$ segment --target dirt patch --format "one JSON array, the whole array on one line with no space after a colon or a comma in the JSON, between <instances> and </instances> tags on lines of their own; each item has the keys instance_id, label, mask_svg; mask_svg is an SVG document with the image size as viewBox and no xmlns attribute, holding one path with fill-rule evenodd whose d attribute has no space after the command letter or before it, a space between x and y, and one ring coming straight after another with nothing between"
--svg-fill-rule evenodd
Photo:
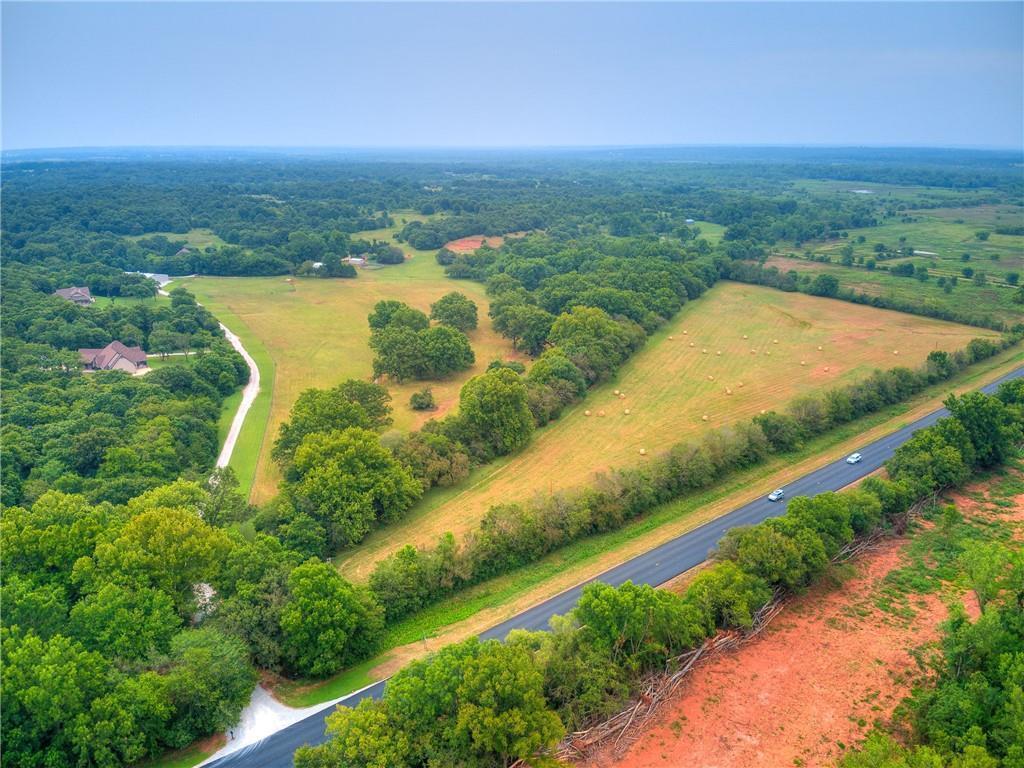
<instances>
[{"instance_id":1,"label":"dirt patch","mask_svg":"<svg viewBox=\"0 0 1024 768\"><path fill-rule=\"evenodd\" d=\"M492 248L499 248L505 240L500 236L494 236L490 237L489 236L470 236L455 240L445 244L444 248L456 254L470 253L476 251L485 244Z\"/></svg>"},{"instance_id":2,"label":"dirt patch","mask_svg":"<svg viewBox=\"0 0 1024 768\"><path fill-rule=\"evenodd\" d=\"M583 765L604 768L633 768L686 765L695 768L745 768L749 766L832 766L847 749L859 743L876 723L886 724L896 707L925 676L923 662L937 652L938 627L948 616L947 600L960 602L973 621L980 613L975 593L948 585L937 593L908 595L913 610L884 610L885 576L912 561L910 538L888 539L848 566L853 573L839 585L821 585L788 603L784 611L757 640L698 668L674 699L658 713L659 725L650 729L620 758L609 748ZM1010 522L1016 537L1024 528L1024 474L1017 467L948 496L967 520ZM921 531L933 526L921 520Z\"/></svg>"},{"instance_id":3,"label":"dirt patch","mask_svg":"<svg viewBox=\"0 0 1024 768\"><path fill-rule=\"evenodd\" d=\"M1016 493L998 494L992 493L992 488L986 485L979 485L951 494L950 497L965 517L995 522L1012 521L1012 535L1015 540L1024 540L1024 492ZM1024 485L1024 474L1017 470L1012 470L1006 474L1003 482L1014 483L1018 488Z\"/></svg>"},{"instance_id":4,"label":"dirt patch","mask_svg":"<svg viewBox=\"0 0 1024 768\"><path fill-rule=\"evenodd\" d=\"M620 761L606 752L585 765L630 767L679 765L736 768L751 766L832 765L845 748L861 740L876 720L886 720L921 674L914 651L934 642L948 609L936 595L915 598L915 617L902 620L873 606L870 599L883 577L899 565L907 539L890 540L856 562L854 576L838 587L819 587L791 602L761 638L698 669L677 699L662 710L660 724L643 735Z\"/></svg>"}]
</instances>

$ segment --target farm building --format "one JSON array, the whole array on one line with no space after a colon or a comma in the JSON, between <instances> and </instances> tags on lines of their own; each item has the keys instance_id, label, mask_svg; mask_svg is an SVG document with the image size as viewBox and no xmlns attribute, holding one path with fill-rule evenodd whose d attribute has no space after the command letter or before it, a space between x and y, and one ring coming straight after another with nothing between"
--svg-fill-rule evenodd
<instances>
[{"instance_id":1,"label":"farm building","mask_svg":"<svg viewBox=\"0 0 1024 768\"><path fill-rule=\"evenodd\" d=\"M343 260L354 266L362 266L366 264L366 259L362 257L356 256L350 256Z\"/></svg>"},{"instance_id":2,"label":"farm building","mask_svg":"<svg viewBox=\"0 0 1024 768\"><path fill-rule=\"evenodd\" d=\"M87 306L94 303L95 299L91 295L90 288L84 287L72 287L57 289L53 295L63 298L76 304L82 306Z\"/></svg>"},{"instance_id":3,"label":"farm building","mask_svg":"<svg viewBox=\"0 0 1024 768\"><path fill-rule=\"evenodd\" d=\"M102 349L79 349L79 354L87 370L118 370L133 373L147 366L147 356L139 346L129 347L120 342L115 340Z\"/></svg>"}]
</instances>

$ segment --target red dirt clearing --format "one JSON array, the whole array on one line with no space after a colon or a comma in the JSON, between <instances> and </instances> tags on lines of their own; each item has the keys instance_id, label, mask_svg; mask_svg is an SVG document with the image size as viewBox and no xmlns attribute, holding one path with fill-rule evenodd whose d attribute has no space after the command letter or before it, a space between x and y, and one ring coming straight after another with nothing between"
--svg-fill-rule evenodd
<instances>
[{"instance_id":1,"label":"red dirt clearing","mask_svg":"<svg viewBox=\"0 0 1024 768\"><path fill-rule=\"evenodd\" d=\"M922 649L926 657L937 651L938 626L949 614L944 600L955 599L956 588L941 590L945 595L910 595L914 616L904 619L878 608L874 601L884 576L901 565L909 539L890 539L852 563L853 575L839 586L821 585L787 604L782 614L756 639L697 668L672 701L658 712L658 724L642 735L621 758L615 758L613 745L584 765L596 768L644 768L685 765L689 768L730 768L834 765L847 748L857 745L877 721L884 723L923 675L914 654ZM1016 539L1024 530L1024 494L996 497L991 494L997 479L978 483L949 497L966 519L1010 522ZM980 614L974 594L968 591L959 597L972 620ZM1012 470L1009 476L1020 479L1020 473Z\"/></svg>"},{"instance_id":2,"label":"red dirt clearing","mask_svg":"<svg viewBox=\"0 0 1024 768\"><path fill-rule=\"evenodd\" d=\"M898 566L906 539L886 541L879 549L857 560L855 576L836 588L820 587L791 602L760 638L697 669L676 699L661 710L659 724L643 735L619 761L608 751L585 765L624 768L683 766L707 768L746 768L750 766L830 766L844 753L840 743L849 747L861 741L877 718L887 719L921 673L910 651L937 639L939 623L947 617L947 609L937 596L915 597L916 616L907 623L870 605L869 597L885 574Z\"/></svg>"},{"instance_id":3,"label":"red dirt clearing","mask_svg":"<svg viewBox=\"0 0 1024 768\"><path fill-rule=\"evenodd\" d=\"M474 252L485 244L492 248L499 248L505 240L500 236L493 236L489 237L481 236L469 236L447 243L442 247L454 253L461 254Z\"/></svg>"}]
</instances>

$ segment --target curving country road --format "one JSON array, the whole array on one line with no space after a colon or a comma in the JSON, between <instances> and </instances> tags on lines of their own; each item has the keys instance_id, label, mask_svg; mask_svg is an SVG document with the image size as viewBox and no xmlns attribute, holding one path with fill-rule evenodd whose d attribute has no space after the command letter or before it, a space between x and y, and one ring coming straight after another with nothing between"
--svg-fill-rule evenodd
<instances>
[{"instance_id":1,"label":"curving country road","mask_svg":"<svg viewBox=\"0 0 1024 768\"><path fill-rule=\"evenodd\" d=\"M260 374L259 369L254 360L242 344L240 338L223 324L219 323L225 337L236 351L243 357L249 369L250 374L248 383L244 387L241 401L231 423L227 437L216 462L216 467L226 467L229 463L246 417L260 390Z\"/></svg>"},{"instance_id":2,"label":"curving country road","mask_svg":"<svg viewBox=\"0 0 1024 768\"><path fill-rule=\"evenodd\" d=\"M552 616L567 613L575 604L584 585L597 580L616 586L626 581L658 585L700 564L727 530L736 526L754 524L785 511L787 501L773 503L762 497L555 596L482 633L481 637L502 639L513 629L544 630ZM916 431L932 424L949 413L944 407L899 430L862 447L850 446L850 452L859 451L864 460L851 466L842 459L824 465L786 486L787 498L838 490L878 469ZM292 768L294 750L305 744L317 744L325 741L325 719L335 708L333 701L319 711L261 741L239 750L210 760L205 765L223 768ZM380 697L386 681L380 681L340 700L340 705L353 706L365 697ZM1002 382L1024 376L1023 366L983 387L982 392L992 393Z\"/></svg>"},{"instance_id":3,"label":"curving country road","mask_svg":"<svg viewBox=\"0 0 1024 768\"><path fill-rule=\"evenodd\" d=\"M260 389L260 373L257 364L242 344L240 338L221 322L217 321L226 339L231 345L244 359L249 369L250 374L249 381L244 387L242 399L234 416L227 436L216 461L215 467L226 467L230 462L232 454L246 417ZM170 293L164 287L174 280L183 278L173 278L159 287L157 293L162 296L169 297ZM194 274L185 277L198 277Z\"/></svg>"}]
</instances>

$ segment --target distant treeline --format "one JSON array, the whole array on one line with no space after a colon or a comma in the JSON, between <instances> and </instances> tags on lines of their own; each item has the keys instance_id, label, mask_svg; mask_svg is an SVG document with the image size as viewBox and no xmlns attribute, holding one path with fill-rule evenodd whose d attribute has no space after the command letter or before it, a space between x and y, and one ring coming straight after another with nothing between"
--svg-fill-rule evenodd
<instances>
[{"instance_id":1,"label":"distant treeline","mask_svg":"<svg viewBox=\"0 0 1024 768\"><path fill-rule=\"evenodd\" d=\"M905 203L878 197L795 191L790 183L793 179L849 179L897 184L924 184L956 190L963 205L1003 202L1022 186L1002 156L963 153L940 156L901 154L835 166L822 155L785 153L748 155L706 164L650 163L644 153L634 153L635 160L613 161L589 155L536 158L497 157L458 161L380 163L271 156L254 162L188 158L156 161L5 163L2 201L4 258L31 264L51 257L78 263L100 262L120 269L174 274L273 275L296 271L303 263L332 262L348 253L340 237L393 224L393 211L412 210L435 218L427 222L408 222L399 236L415 248L434 249L465 235L542 230L561 241L594 235L687 237L687 219L711 221L727 227L726 239L743 247L789 239L797 243L836 237L850 228L870 226ZM189 246L181 236L196 229L209 229L227 245ZM914 201L918 208L949 203L948 195Z\"/></svg>"}]
</instances>

